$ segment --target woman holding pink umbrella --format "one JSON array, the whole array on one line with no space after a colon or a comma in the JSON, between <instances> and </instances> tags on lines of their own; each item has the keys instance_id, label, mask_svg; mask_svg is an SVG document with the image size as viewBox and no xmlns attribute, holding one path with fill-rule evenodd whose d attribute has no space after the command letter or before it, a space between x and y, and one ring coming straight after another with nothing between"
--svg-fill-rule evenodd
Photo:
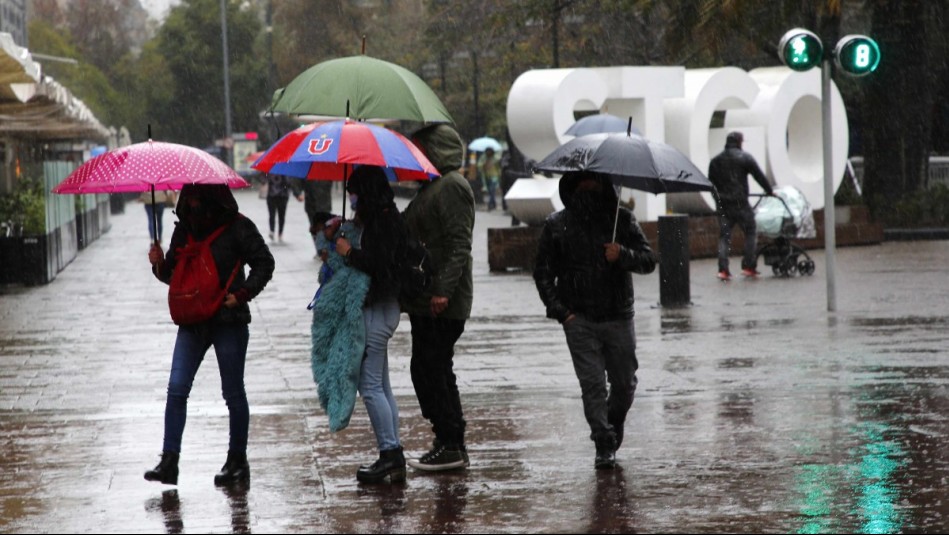
<instances>
[{"instance_id":1,"label":"woman holding pink umbrella","mask_svg":"<svg viewBox=\"0 0 949 535\"><path fill-rule=\"evenodd\" d=\"M251 316L248 302L260 293L272 277L275 265L273 257L254 223L239 213L237 202L226 184L187 184L181 191L176 212L179 218L166 254L157 243L149 250L149 260L156 278L170 285L169 302L173 318L179 327L172 361L165 412L163 452L159 464L144 474L146 480L177 485L179 459L187 413L187 401L198 369L208 349L214 345L222 382L222 393L228 407L230 426L230 439L227 459L221 470L214 478L214 484L220 486L249 481L250 473L246 452L248 439L249 409L243 379ZM182 319L177 311L178 296L176 287L187 272L197 242L209 243L209 255L217 274L215 285L222 295L210 307L210 317ZM249 275L244 274L244 265L250 266ZM195 303L192 310L203 303Z\"/></svg>"}]
</instances>

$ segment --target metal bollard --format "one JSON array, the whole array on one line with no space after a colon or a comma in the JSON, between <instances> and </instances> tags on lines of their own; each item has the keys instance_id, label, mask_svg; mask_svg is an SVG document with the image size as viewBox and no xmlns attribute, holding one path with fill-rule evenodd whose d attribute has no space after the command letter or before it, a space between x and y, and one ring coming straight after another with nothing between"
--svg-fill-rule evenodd
<instances>
[{"instance_id":1,"label":"metal bollard","mask_svg":"<svg viewBox=\"0 0 949 535\"><path fill-rule=\"evenodd\" d=\"M690 296L690 253L688 227L688 215L675 215L673 216L659 216L657 230L658 237L660 289L660 304L664 307L682 307L691 305Z\"/></svg>"}]
</instances>

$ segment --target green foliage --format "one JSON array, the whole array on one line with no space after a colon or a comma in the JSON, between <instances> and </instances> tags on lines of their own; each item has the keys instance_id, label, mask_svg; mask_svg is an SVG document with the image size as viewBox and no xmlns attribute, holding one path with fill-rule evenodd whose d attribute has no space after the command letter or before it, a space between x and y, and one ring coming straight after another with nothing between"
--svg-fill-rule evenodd
<instances>
[{"instance_id":1,"label":"green foliage","mask_svg":"<svg viewBox=\"0 0 949 535\"><path fill-rule=\"evenodd\" d=\"M860 205L865 203L862 197L858 192L849 176L847 176L837 189L834 198L834 205L839 206Z\"/></svg>"},{"instance_id":2,"label":"green foliage","mask_svg":"<svg viewBox=\"0 0 949 535\"><path fill-rule=\"evenodd\" d=\"M15 229L22 229L22 235L43 235L46 231L46 204L42 181L28 178L22 178L16 182L13 192L0 195L0 222L12 222Z\"/></svg>"},{"instance_id":3,"label":"green foliage","mask_svg":"<svg viewBox=\"0 0 949 535\"><path fill-rule=\"evenodd\" d=\"M44 73L50 76L69 90L87 105L100 122L105 125L112 124L122 118L114 112L123 108L123 101L113 88L109 78L94 65L86 61L83 55L70 41L69 33L60 31L39 20L33 20L29 26L31 49L50 55L79 60L79 65L50 61L43 63Z\"/></svg>"},{"instance_id":4,"label":"green foliage","mask_svg":"<svg viewBox=\"0 0 949 535\"><path fill-rule=\"evenodd\" d=\"M192 0L183 2L172 10L158 34L154 51L165 64L171 83L160 92L150 93L145 105L150 123L163 125L162 130L155 130L155 138L196 146L206 146L225 132L223 59L220 4L217 0ZM259 112L269 104L271 95L267 93L267 58L253 49L261 24L254 13L240 9L237 2L227 2L228 53L232 119L232 132L256 130Z\"/></svg>"},{"instance_id":5,"label":"green foliage","mask_svg":"<svg viewBox=\"0 0 949 535\"><path fill-rule=\"evenodd\" d=\"M878 211L885 226L897 228L949 227L949 186L941 183L924 190L906 195L888 207Z\"/></svg>"}]
</instances>

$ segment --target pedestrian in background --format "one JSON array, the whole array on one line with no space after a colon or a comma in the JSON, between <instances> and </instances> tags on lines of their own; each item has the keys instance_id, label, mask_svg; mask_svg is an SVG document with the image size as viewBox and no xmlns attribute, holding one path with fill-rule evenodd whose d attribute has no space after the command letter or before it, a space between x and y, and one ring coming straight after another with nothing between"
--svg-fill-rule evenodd
<instances>
[{"instance_id":1,"label":"pedestrian in background","mask_svg":"<svg viewBox=\"0 0 949 535\"><path fill-rule=\"evenodd\" d=\"M267 186L267 195L266 199L269 217L269 238L272 243L275 239L275 230L278 241L283 244L283 233L285 225L287 205L291 192L300 203L304 201L302 187L297 179L267 173L263 176Z\"/></svg>"},{"instance_id":2,"label":"pedestrian in background","mask_svg":"<svg viewBox=\"0 0 949 535\"><path fill-rule=\"evenodd\" d=\"M214 347L221 378L223 396L228 407L230 436L227 458L221 470L214 478L214 484L220 486L249 481L250 471L246 453L248 440L249 408L243 380L251 317L248 302L262 291L271 278L274 270L274 258L253 222L239 213L236 200L227 185L207 185L189 184L182 188L176 211L179 218L166 253L155 243L148 254L154 276L168 285L179 266L178 252L194 241L200 241L217 234L210 246L220 285L227 292L212 318L199 323L179 325L172 361L165 408L163 449L160 462L154 469L145 472L145 480L177 485L178 466L187 414L187 402L197 371L208 349ZM245 278L244 265L251 267Z\"/></svg>"},{"instance_id":3,"label":"pedestrian in background","mask_svg":"<svg viewBox=\"0 0 949 535\"><path fill-rule=\"evenodd\" d=\"M177 199L174 191L168 190L152 191L142 193L137 201L144 203L145 211L148 218L148 227L151 242L161 242L163 237L163 212L166 207L174 207Z\"/></svg>"},{"instance_id":4,"label":"pedestrian in background","mask_svg":"<svg viewBox=\"0 0 949 535\"><path fill-rule=\"evenodd\" d=\"M488 192L488 211L493 211L497 206L497 201L496 197L500 182L500 166L495 154L494 148L487 148L484 153L478 160L478 171Z\"/></svg>"},{"instance_id":5,"label":"pedestrian in background","mask_svg":"<svg viewBox=\"0 0 949 535\"><path fill-rule=\"evenodd\" d=\"M473 302L472 239L474 220L474 196L469 183L459 171L463 163L465 147L458 133L445 123L419 129L411 138L442 175L423 184L403 214L410 235L425 244L431 254L436 273L430 289L415 299L402 301L402 310L410 316L412 341L411 376L423 417L430 421L435 436L431 450L419 458L407 460L409 465L420 470L434 471L463 468L469 465L465 436L465 423L456 376L453 370L454 347L464 330Z\"/></svg>"},{"instance_id":6,"label":"pedestrian in background","mask_svg":"<svg viewBox=\"0 0 949 535\"><path fill-rule=\"evenodd\" d=\"M570 172L563 175L558 187L565 208L547 217L540 239L533 276L548 317L561 322L581 389L584 412L596 450L594 464L598 470L615 467L615 453L623 441L625 419L632 404L637 383L636 372L638 368L634 323L634 294L631 273L648 274L655 269L656 259L646 238L630 210L617 207L617 194L605 175L588 172ZM613 241L614 215L618 218L615 241Z\"/></svg>"},{"instance_id":7,"label":"pedestrian in background","mask_svg":"<svg viewBox=\"0 0 949 535\"><path fill-rule=\"evenodd\" d=\"M482 174L478 164L480 157L478 152L472 151L467 154L467 163L464 170L464 175L467 180L472 191L476 205L480 206L484 204L484 183Z\"/></svg>"},{"instance_id":8,"label":"pedestrian in background","mask_svg":"<svg viewBox=\"0 0 949 535\"><path fill-rule=\"evenodd\" d=\"M754 212L749 202L749 189L747 177L750 174L769 196L773 194L772 186L760 168L752 155L742 150L743 136L741 132L736 131L727 134L725 149L710 161L708 177L716 189L717 214L719 219L718 278L729 281L732 276L729 269L729 256L731 244L732 229L737 223L744 233L744 251L741 264L743 277L758 277L756 246L756 226Z\"/></svg>"},{"instance_id":9,"label":"pedestrian in background","mask_svg":"<svg viewBox=\"0 0 949 535\"><path fill-rule=\"evenodd\" d=\"M317 244L319 231L318 227L326 221L326 214L332 212L332 203L331 199L333 182L322 180L306 180L303 182L304 204L304 209L307 215L310 226L310 231L316 252L314 259L319 258L319 248Z\"/></svg>"}]
</instances>

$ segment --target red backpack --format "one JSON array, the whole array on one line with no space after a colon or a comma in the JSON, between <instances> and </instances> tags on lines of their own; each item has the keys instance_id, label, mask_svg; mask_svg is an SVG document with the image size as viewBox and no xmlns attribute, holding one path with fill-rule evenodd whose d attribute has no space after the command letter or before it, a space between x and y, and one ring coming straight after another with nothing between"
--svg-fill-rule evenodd
<instances>
[{"instance_id":1,"label":"red backpack","mask_svg":"<svg viewBox=\"0 0 949 535\"><path fill-rule=\"evenodd\" d=\"M174 323L178 325L190 325L207 321L215 315L222 305L228 289L236 276L241 264L238 262L226 285L221 289L217 268L212 255L210 245L230 225L223 225L202 241L195 241L189 233L187 245L176 249L176 262L169 288L168 298L170 314Z\"/></svg>"}]
</instances>

